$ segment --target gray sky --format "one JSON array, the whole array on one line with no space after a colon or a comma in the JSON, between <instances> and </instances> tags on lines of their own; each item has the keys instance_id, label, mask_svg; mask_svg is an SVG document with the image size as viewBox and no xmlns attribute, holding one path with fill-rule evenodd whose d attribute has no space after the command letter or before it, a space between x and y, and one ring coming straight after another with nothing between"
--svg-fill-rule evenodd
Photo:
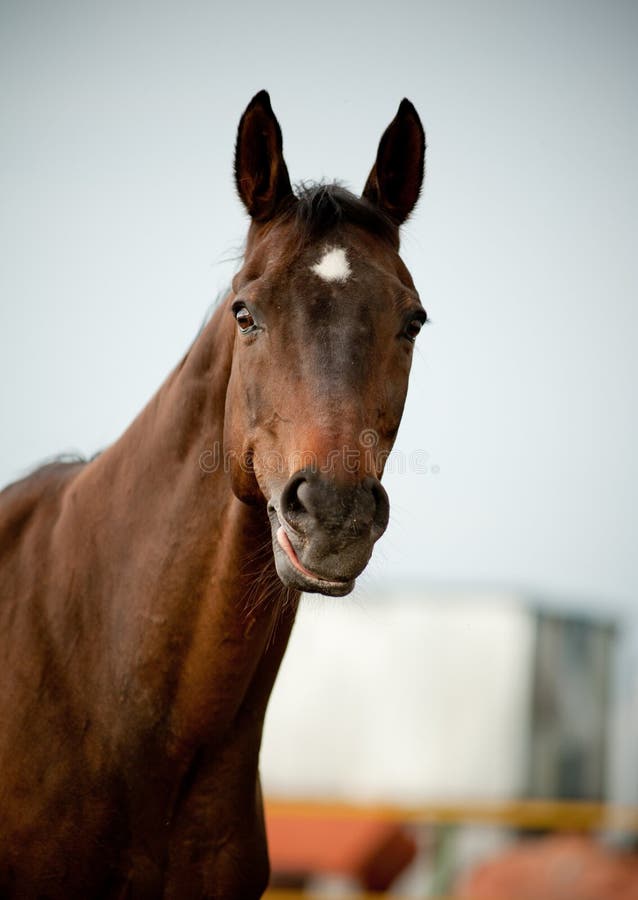
<instances>
[{"instance_id":1,"label":"gray sky","mask_svg":"<svg viewBox=\"0 0 638 900\"><path fill-rule=\"evenodd\" d=\"M418 211L404 231L403 251L433 323L420 339L398 452L426 454L426 475L408 471L387 477L393 512L391 528L375 554L368 581L418 577L430 581L514 584L609 608L629 608L638 588L635 529L638 500L638 443L635 420L637 310L638 6L630 2L422 3L343 2L262 4L8 2L0 1L0 481L7 482L44 457L68 449L89 454L115 440L185 351L216 293L227 284L235 263L220 262L240 248L247 222L234 191L231 170L235 125L254 92L267 87L283 129L287 161L294 180L329 176L360 190L374 158L379 137L405 94L417 105L429 138L426 186Z\"/></svg>"}]
</instances>

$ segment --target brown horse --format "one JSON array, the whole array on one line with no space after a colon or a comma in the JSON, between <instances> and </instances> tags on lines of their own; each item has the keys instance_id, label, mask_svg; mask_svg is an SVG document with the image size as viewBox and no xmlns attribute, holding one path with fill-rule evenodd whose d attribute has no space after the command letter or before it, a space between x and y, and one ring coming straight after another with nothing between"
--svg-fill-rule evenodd
<instances>
[{"instance_id":1,"label":"brown horse","mask_svg":"<svg viewBox=\"0 0 638 900\"><path fill-rule=\"evenodd\" d=\"M230 291L176 369L120 439L92 461L50 464L0 493L0 898L79 898L214 898L248 900L262 895L269 873L257 763L265 709L294 619L300 590L345 596L351 589L388 521L388 498L379 480L403 413L414 340L426 316L399 252L399 226L411 212L421 189L425 148L423 128L412 104L405 99L380 141L377 159L360 198L333 184L293 192L282 153L282 136L266 91L250 102L239 124L234 167L239 194L252 219L243 262Z\"/></svg>"}]
</instances>

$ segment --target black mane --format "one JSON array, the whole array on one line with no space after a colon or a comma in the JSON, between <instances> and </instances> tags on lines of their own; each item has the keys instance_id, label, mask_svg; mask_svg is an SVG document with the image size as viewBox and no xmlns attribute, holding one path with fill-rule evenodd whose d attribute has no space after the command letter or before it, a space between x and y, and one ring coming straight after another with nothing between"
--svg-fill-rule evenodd
<instances>
[{"instance_id":1,"label":"black mane","mask_svg":"<svg viewBox=\"0 0 638 900\"><path fill-rule=\"evenodd\" d=\"M355 195L337 183L312 183L297 186L295 190L296 202L285 208L277 218L281 221L295 221L301 240L305 241L320 238L334 228L342 224L351 224L362 228L390 241L394 246L398 247L398 230L396 225L377 207L364 198Z\"/></svg>"}]
</instances>

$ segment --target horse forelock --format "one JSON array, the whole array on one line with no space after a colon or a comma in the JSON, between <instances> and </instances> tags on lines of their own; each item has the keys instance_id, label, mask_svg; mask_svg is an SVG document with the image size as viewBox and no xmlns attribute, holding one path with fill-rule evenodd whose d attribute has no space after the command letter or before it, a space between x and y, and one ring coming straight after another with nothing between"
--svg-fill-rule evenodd
<instances>
[{"instance_id":1,"label":"horse forelock","mask_svg":"<svg viewBox=\"0 0 638 900\"><path fill-rule=\"evenodd\" d=\"M397 226L376 206L365 198L357 196L338 183L313 183L298 184L295 189L295 202L286 205L279 213L273 223L293 223L298 241L303 244L322 239L330 232L341 225L354 225L385 239L398 248L399 241Z\"/></svg>"}]
</instances>

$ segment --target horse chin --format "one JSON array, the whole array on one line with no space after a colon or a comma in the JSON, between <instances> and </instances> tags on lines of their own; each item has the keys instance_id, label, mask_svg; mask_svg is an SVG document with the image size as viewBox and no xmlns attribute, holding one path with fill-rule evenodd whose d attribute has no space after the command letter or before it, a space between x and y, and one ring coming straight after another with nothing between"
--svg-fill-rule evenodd
<instances>
[{"instance_id":1,"label":"horse chin","mask_svg":"<svg viewBox=\"0 0 638 900\"><path fill-rule=\"evenodd\" d=\"M278 575L284 586L307 593L317 593L329 596L345 596L353 590L355 583L354 579L346 581L332 581L315 576L311 577L295 568L286 557L282 559L283 551L275 549L275 563Z\"/></svg>"},{"instance_id":2,"label":"horse chin","mask_svg":"<svg viewBox=\"0 0 638 900\"><path fill-rule=\"evenodd\" d=\"M314 573L307 569L300 561L282 526L273 527L273 550L276 569L280 579L285 586L308 593L318 593L330 596L345 596L353 590L355 583L355 578L327 577L323 574Z\"/></svg>"}]
</instances>

